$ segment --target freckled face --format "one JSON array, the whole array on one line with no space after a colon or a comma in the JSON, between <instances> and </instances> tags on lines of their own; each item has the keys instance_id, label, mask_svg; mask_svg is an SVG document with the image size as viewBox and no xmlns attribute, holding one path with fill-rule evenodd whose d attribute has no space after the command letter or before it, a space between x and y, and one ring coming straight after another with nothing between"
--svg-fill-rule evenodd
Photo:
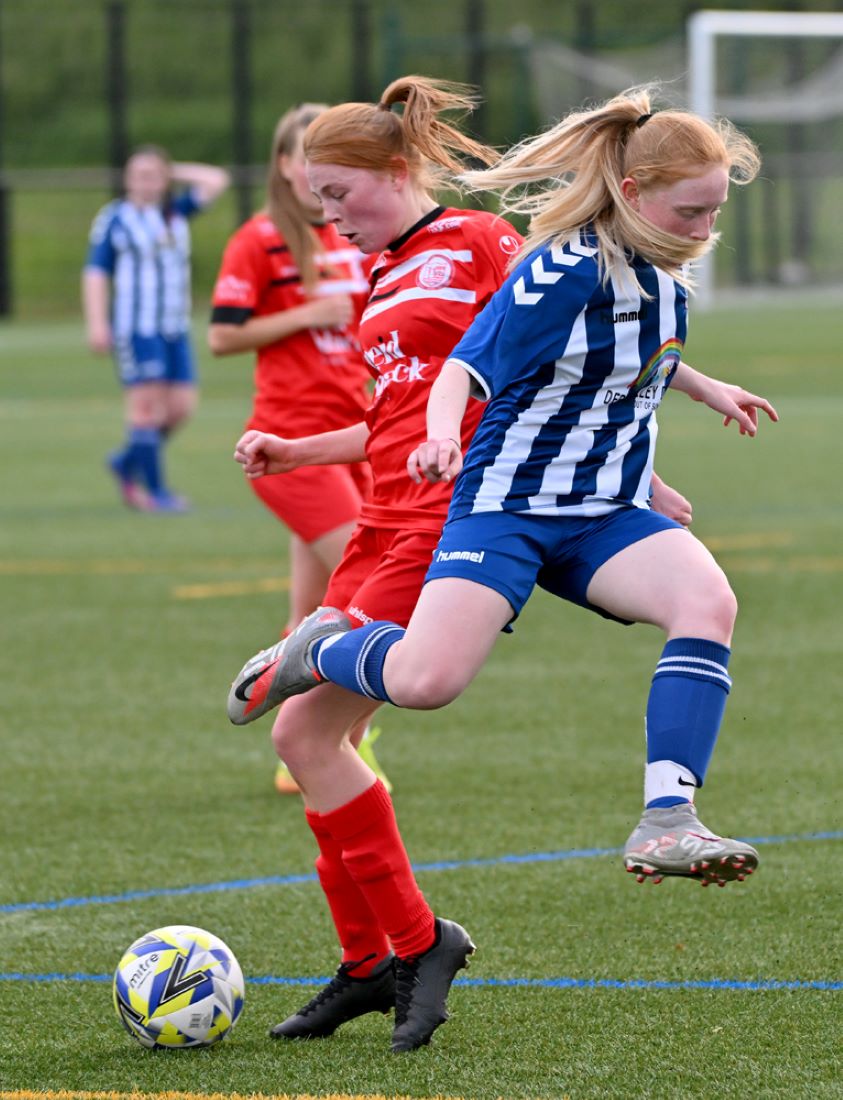
<instances>
[{"instance_id":1,"label":"freckled face","mask_svg":"<svg viewBox=\"0 0 843 1100\"><path fill-rule=\"evenodd\" d=\"M696 241L705 241L711 236L720 208L727 198L729 181L727 168L716 165L700 175L680 180L662 187L639 190L635 180L628 178L623 181L622 190L628 202L642 217L663 231Z\"/></svg>"},{"instance_id":2,"label":"freckled face","mask_svg":"<svg viewBox=\"0 0 843 1100\"><path fill-rule=\"evenodd\" d=\"M310 188L321 204L326 221L335 224L340 233L347 237L364 253L380 252L412 225L415 219L409 212L406 189L399 187L391 174L367 169L324 163L308 162L306 170Z\"/></svg>"}]
</instances>

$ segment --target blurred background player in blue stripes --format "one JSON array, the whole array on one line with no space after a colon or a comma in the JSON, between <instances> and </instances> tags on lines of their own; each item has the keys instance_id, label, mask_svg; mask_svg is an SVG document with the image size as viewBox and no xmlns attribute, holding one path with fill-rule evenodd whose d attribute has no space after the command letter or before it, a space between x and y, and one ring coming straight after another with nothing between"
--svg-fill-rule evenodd
<instances>
[{"instance_id":1,"label":"blurred background player in blue stripes","mask_svg":"<svg viewBox=\"0 0 843 1100\"><path fill-rule=\"evenodd\" d=\"M197 376L190 336L191 281L189 219L212 203L230 184L226 170L206 164L172 162L165 149L146 144L133 151L124 168L124 195L101 208L93 223L82 281L82 297L88 345L95 354L112 354L125 395L125 439L122 447L109 456L108 465L126 505L145 511L170 513L186 511L187 501L169 490L164 472L163 453L168 436L194 412L197 398Z\"/></svg>"}]
</instances>

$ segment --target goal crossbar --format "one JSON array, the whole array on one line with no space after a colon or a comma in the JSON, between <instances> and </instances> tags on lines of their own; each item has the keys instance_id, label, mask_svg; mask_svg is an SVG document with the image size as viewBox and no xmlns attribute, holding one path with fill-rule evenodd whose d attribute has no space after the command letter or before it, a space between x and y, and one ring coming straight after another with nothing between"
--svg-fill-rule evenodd
<instances>
[{"instance_id":1,"label":"goal crossbar","mask_svg":"<svg viewBox=\"0 0 843 1100\"><path fill-rule=\"evenodd\" d=\"M688 101L690 109L705 118L712 118L716 111L716 39L721 36L748 37L843 38L843 14L815 12L798 12L730 11L710 9L697 11L690 16L687 25L688 73ZM698 300L702 306L710 304L713 292L713 265L711 256L704 258L698 269Z\"/></svg>"}]
</instances>

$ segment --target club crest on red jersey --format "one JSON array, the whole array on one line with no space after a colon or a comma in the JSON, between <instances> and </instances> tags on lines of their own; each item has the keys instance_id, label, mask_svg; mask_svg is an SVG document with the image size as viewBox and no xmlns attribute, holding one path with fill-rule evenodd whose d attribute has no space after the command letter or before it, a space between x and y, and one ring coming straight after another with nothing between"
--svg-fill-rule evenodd
<instances>
[{"instance_id":1,"label":"club crest on red jersey","mask_svg":"<svg viewBox=\"0 0 843 1100\"><path fill-rule=\"evenodd\" d=\"M426 260L424 264L419 268L417 276L417 284L424 289L438 289L451 283L455 270L453 261L447 256L443 254L435 254Z\"/></svg>"}]
</instances>

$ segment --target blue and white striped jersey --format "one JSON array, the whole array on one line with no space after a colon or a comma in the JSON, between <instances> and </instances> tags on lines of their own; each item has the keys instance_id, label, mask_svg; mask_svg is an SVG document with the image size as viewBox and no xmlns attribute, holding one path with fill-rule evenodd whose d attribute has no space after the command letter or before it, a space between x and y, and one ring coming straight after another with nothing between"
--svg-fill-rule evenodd
<instances>
[{"instance_id":1,"label":"blue and white striped jersey","mask_svg":"<svg viewBox=\"0 0 843 1100\"><path fill-rule=\"evenodd\" d=\"M459 362L473 377L473 394L488 402L455 487L449 518L487 511L524 511L548 515L601 515L623 506L648 507L657 429L655 412L679 364L686 332L687 291L671 277L638 258L630 265L647 296L641 296L632 279L617 276L602 285L595 238L583 231L562 245L545 246L525 258L512 272L448 357Z\"/></svg>"},{"instance_id":2,"label":"blue and white striped jersey","mask_svg":"<svg viewBox=\"0 0 843 1100\"><path fill-rule=\"evenodd\" d=\"M125 200L115 200L105 206L95 218L91 231L86 266L106 272L112 279L112 323L115 339L127 338L132 335L173 337L188 332L190 316L190 236L188 219L201 209L192 191L188 190L176 196L165 210L155 206L139 207Z\"/></svg>"}]
</instances>

